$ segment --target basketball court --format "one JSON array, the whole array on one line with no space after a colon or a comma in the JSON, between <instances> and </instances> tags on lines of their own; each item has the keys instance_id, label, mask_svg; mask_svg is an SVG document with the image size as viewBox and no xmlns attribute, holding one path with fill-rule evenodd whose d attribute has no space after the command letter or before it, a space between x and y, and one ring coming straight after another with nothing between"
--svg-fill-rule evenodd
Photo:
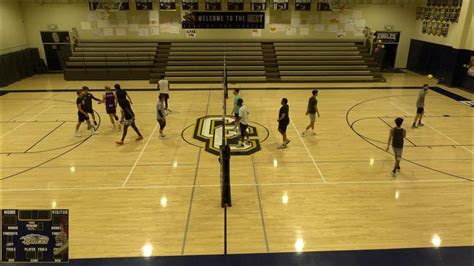
<instances>
[{"instance_id":1,"label":"basketball court","mask_svg":"<svg viewBox=\"0 0 474 266\"><path fill-rule=\"evenodd\" d=\"M177 265L210 266L374 265L393 266L474 266L474 50L472 34L474 1L440 0L112 0L4 0L0 2L0 154L1 262L21 265L64 263L73 266L172 266ZM242 133L235 123L234 90L238 90L248 113L248 129ZM288 101L290 118L286 133L289 140L286 144L278 128L287 126L279 112L285 97ZM303 134L313 109L318 109L314 134ZM398 173L394 152L402 141L403 153ZM92 113L98 122L91 130L82 122ZM170 92L165 115L157 101ZM416 115L423 112L423 125L411 127ZM89 112L89 96L84 86L98 99ZM167 117L163 137L158 118ZM406 134L394 128L401 117ZM318 89L316 106L311 97L314 89ZM423 85L428 84L426 99L423 104ZM112 108L121 119L111 121ZM144 138L140 139L134 129L134 122ZM249 140L243 142L240 136L246 132ZM105 96L105 86L112 88Z\"/></svg>"},{"instance_id":2,"label":"basketball court","mask_svg":"<svg viewBox=\"0 0 474 266\"><path fill-rule=\"evenodd\" d=\"M220 165L216 155L206 151L205 143L194 138L198 118L222 115L222 89L188 88L172 89L166 139L159 139L155 110L157 91L151 88L132 88L121 82L132 98L138 126L145 138L141 143L134 141L134 132L130 131L124 146L114 145L122 134L113 129L102 105L93 105L100 116L99 134L90 136L83 129L81 138L73 137L76 114L74 90L55 91L44 86L41 79L27 91L13 89L1 97L2 205L9 208L70 209L70 259L211 254L223 254L226 242L228 254L388 249L441 246L472 246L473 108L435 91L427 94L425 126L415 129L410 128L415 110L414 106L419 88L396 80L402 75L421 85L426 78L412 74L398 74L391 80L393 89L370 87L364 84L345 89L333 83L333 88L320 89L318 99L321 116L316 123L316 136L300 136L308 121L304 115L311 88L263 89L241 89L241 95L249 110L250 126L255 126L256 134L251 138L259 143L259 151L230 157L231 172L232 207L227 209L226 223L220 203ZM397 116L405 118L404 126L408 131L400 173L392 178L393 155L385 150L389 130ZM276 122L282 97L289 98L291 124L288 128L289 148L280 150L276 148L281 141ZM92 93L98 98L104 92L96 90L108 82L91 82ZM472 99L472 95L457 89L446 90ZM227 228L226 241L224 234L225 223Z\"/></svg>"}]
</instances>

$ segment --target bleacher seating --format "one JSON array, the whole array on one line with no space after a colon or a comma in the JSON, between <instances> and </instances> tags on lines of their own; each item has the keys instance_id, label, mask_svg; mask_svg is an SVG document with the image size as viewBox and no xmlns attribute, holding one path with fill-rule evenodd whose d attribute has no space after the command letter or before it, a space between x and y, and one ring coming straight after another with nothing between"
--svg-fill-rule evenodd
<instances>
[{"instance_id":1,"label":"bleacher seating","mask_svg":"<svg viewBox=\"0 0 474 266\"><path fill-rule=\"evenodd\" d=\"M171 43L167 60L167 64L163 71L152 74L151 81L156 82L162 74L171 82L176 83L199 82L207 83L222 82L224 61L225 60L228 72L228 82L259 82L266 81L262 51L260 43L217 43L195 42L191 43L187 42Z\"/></svg>"},{"instance_id":2,"label":"bleacher seating","mask_svg":"<svg viewBox=\"0 0 474 266\"><path fill-rule=\"evenodd\" d=\"M353 42L339 42L297 43L274 43L275 54L277 61L281 81L311 81L315 82L360 81L379 81L379 75L377 75L377 68L369 68L370 58L362 49Z\"/></svg>"},{"instance_id":3,"label":"bleacher seating","mask_svg":"<svg viewBox=\"0 0 474 266\"><path fill-rule=\"evenodd\" d=\"M156 42L95 42L81 42L75 48L67 63L67 67L64 74L66 80L106 80L133 79L140 80L149 79L151 71L154 65L155 57L158 46Z\"/></svg>"},{"instance_id":4,"label":"bleacher seating","mask_svg":"<svg viewBox=\"0 0 474 266\"><path fill-rule=\"evenodd\" d=\"M174 42L170 43L142 42L82 42L78 44L68 62L64 77L68 80L100 80L149 79L151 83L155 83L162 75L172 83L222 83L224 60L227 67L228 81L232 83L261 82L343 82L355 81L362 82L380 81L384 80L374 60L369 54L368 49L358 42L339 41L321 42L228 42L213 43L209 42Z\"/></svg>"}]
</instances>

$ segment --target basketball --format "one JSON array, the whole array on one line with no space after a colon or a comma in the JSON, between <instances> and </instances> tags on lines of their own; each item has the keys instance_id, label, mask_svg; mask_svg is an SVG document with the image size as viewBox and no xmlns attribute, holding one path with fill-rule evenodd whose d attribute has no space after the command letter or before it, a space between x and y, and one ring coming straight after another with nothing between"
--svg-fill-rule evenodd
<instances>
[{"instance_id":1,"label":"basketball","mask_svg":"<svg viewBox=\"0 0 474 266\"><path fill-rule=\"evenodd\" d=\"M433 79L433 75L432 74L428 74L427 77L429 80Z\"/></svg>"}]
</instances>

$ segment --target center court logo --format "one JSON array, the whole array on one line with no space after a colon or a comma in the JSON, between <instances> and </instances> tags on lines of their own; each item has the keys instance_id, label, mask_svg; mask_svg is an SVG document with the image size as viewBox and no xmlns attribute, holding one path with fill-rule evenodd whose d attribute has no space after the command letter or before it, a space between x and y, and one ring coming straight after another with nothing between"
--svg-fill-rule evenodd
<instances>
[{"instance_id":1,"label":"center court logo","mask_svg":"<svg viewBox=\"0 0 474 266\"><path fill-rule=\"evenodd\" d=\"M244 144L244 147L239 147L240 133L236 130L233 122L233 118L227 116L224 124L222 120L222 116L206 116L198 119L195 128L193 138L205 143L205 150L215 155L219 155L219 147L222 143L223 134L222 127L225 129L225 136L230 147L231 151L231 155L250 155L260 150L260 141L258 138L257 128L251 125L250 124L247 130L247 134L250 138L250 144Z\"/></svg>"}]
</instances>

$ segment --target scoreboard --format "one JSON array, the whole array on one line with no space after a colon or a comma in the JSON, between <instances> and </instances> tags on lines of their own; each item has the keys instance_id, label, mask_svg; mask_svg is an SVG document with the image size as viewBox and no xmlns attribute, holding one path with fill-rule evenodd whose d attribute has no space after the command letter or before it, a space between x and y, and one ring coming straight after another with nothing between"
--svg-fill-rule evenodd
<instances>
[{"instance_id":1,"label":"scoreboard","mask_svg":"<svg viewBox=\"0 0 474 266\"><path fill-rule=\"evenodd\" d=\"M69 258L68 253L68 235L69 211L66 209L40 210L32 210L2 209L2 262L19 263L44 262L50 263L53 262L68 262Z\"/></svg>"}]
</instances>

